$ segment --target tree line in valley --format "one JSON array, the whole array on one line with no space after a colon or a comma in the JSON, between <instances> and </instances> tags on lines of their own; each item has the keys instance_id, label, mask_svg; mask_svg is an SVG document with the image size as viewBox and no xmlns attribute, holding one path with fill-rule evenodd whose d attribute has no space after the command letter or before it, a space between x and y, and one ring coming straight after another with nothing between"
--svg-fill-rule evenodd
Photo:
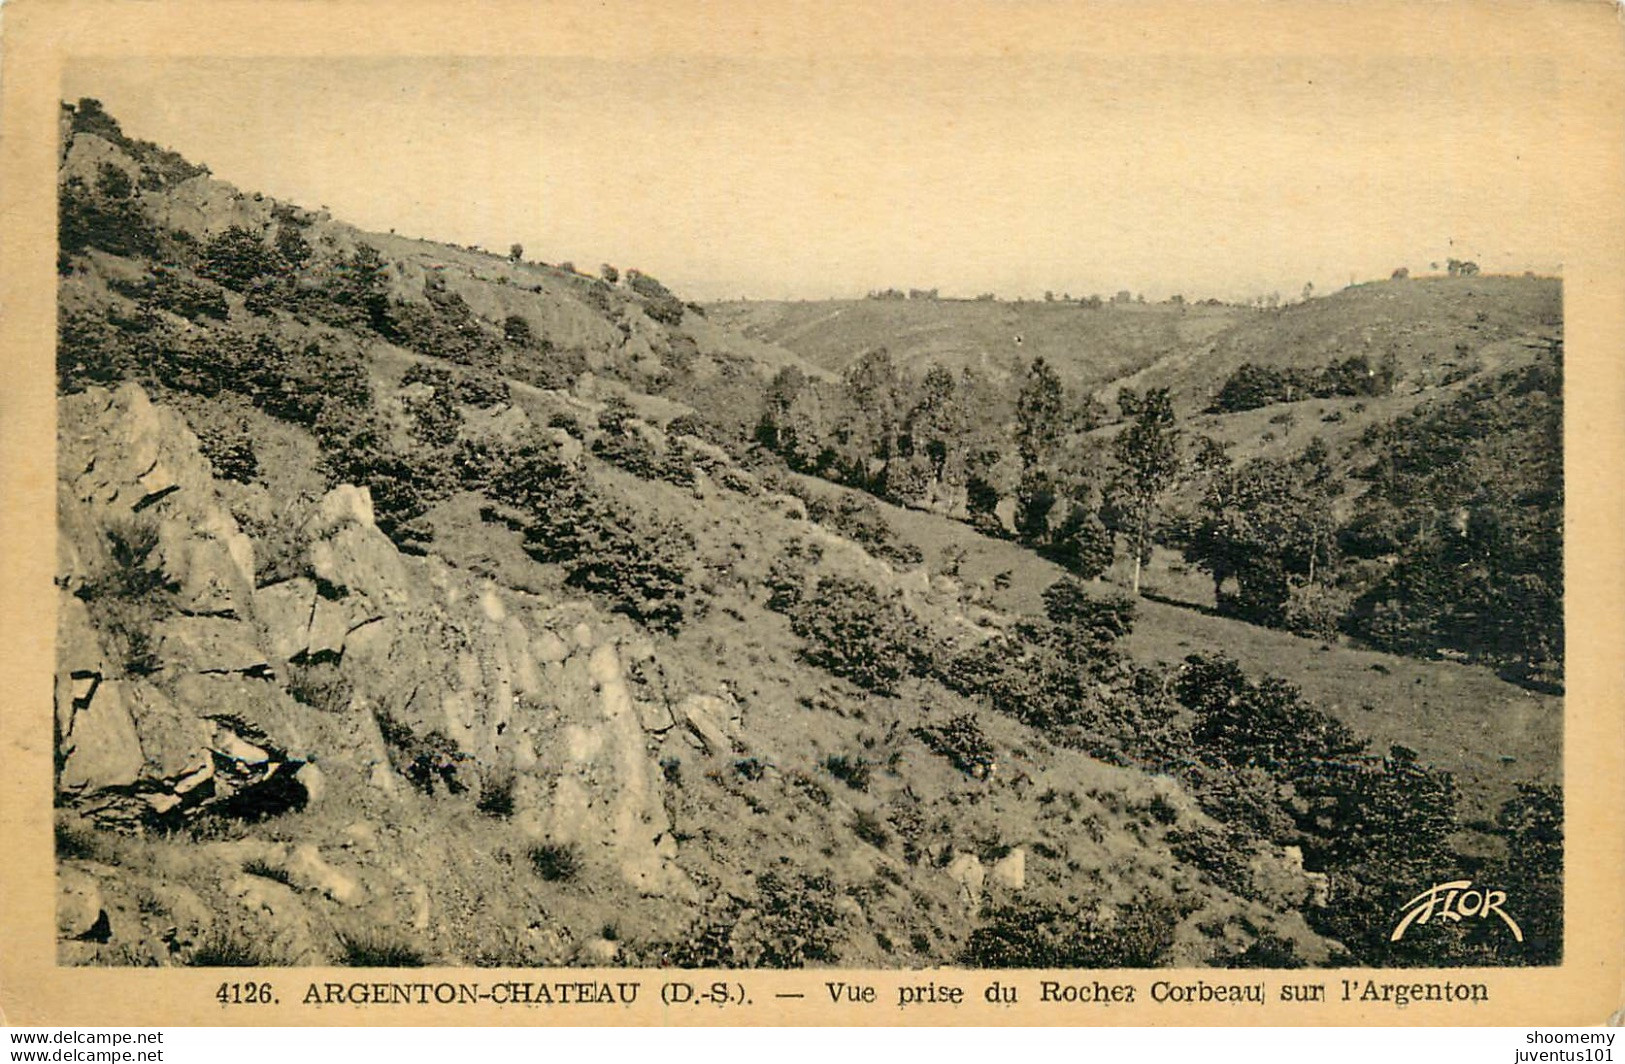
<instances>
[{"instance_id":1,"label":"tree line in valley","mask_svg":"<svg viewBox=\"0 0 1625 1064\"><path fill-rule=\"evenodd\" d=\"M918 377L902 370L882 348L862 354L836 381L813 381L792 366L769 384L754 440L797 470L862 490L894 503L949 512L991 535L1016 539L1085 578L1099 578L1121 556L1136 594L1155 547L1172 550L1213 579L1215 608L1222 614L1323 638L1345 634L1382 649L1419 656L1455 656L1497 666L1520 680L1559 684L1562 650L1562 556L1561 341L1555 341L1529 365L1467 383L1371 428L1336 454L1319 435L1295 454L1237 460L1213 437L1190 430L1165 389L1118 391L1116 417L1093 396L1068 389L1043 357L1033 360L1013 383L933 365ZM1374 365L1358 354L1314 370L1241 366L1215 392L1208 412L1231 413L1304 398L1376 398L1392 392L1398 371L1391 357Z\"/></svg>"}]
</instances>

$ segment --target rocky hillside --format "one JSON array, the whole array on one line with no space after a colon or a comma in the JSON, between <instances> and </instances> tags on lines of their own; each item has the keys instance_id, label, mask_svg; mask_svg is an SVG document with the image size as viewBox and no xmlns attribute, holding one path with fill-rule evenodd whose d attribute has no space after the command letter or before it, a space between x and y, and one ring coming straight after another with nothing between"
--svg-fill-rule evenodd
<instances>
[{"instance_id":1,"label":"rocky hillside","mask_svg":"<svg viewBox=\"0 0 1625 1064\"><path fill-rule=\"evenodd\" d=\"M724 332L650 285L612 285L557 269L352 230L320 213L240 192L123 133L97 106L64 111L56 746L62 959L94 964L893 965L1021 961L1000 953L1001 928L1034 912L1072 920L1080 963L1225 963L1266 950L1324 964L1339 948L1307 926L1299 908L1323 894L1325 876L1305 871L1301 851L1260 838L1228 847L1224 865L1175 856L1226 834L1177 779L1092 755L910 669L874 675L820 603L843 593L905 616L930 645L969 647L1003 635L1017 619L977 604L975 590L807 521L804 503L685 429L683 392L773 373L796 357Z\"/></svg>"},{"instance_id":2,"label":"rocky hillside","mask_svg":"<svg viewBox=\"0 0 1625 1064\"><path fill-rule=\"evenodd\" d=\"M1463 857L1454 780L1403 746L1384 751L1283 684L1194 646L1187 662L1137 661L1124 650L1144 617L1134 601L1043 567L1013 596L1009 571L973 579L971 551L928 555L866 494L798 476L752 440L773 381L835 384L817 362L730 331L635 269L585 277L572 269L355 230L318 211L235 190L162 148L131 139L91 100L63 112L59 326L59 649L55 720L62 959L89 964L1110 966L1509 962L1496 946L1447 929L1388 945L1388 913L1445 864L1519 875L1520 897L1555 897L1562 858L1549 847L1551 790L1518 790L1486 853ZM1555 908L1525 922L1534 951L1511 962L1548 960L1557 945ZM974 535L967 525L916 512L937 534Z\"/></svg>"}]
</instances>

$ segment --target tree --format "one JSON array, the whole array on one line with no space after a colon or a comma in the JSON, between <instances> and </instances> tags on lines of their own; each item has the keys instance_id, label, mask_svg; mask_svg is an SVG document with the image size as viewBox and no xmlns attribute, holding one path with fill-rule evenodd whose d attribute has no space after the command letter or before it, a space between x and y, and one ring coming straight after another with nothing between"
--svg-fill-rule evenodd
<instances>
[{"instance_id":1,"label":"tree","mask_svg":"<svg viewBox=\"0 0 1625 1064\"><path fill-rule=\"evenodd\" d=\"M904 450L924 455L930 461L934 478L940 482L948 479L950 457L954 455L968 427L969 418L960 397L956 378L951 371L934 363L927 371L920 385L919 398L904 421Z\"/></svg>"},{"instance_id":2,"label":"tree","mask_svg":"<svg viewBox=\"0 0 1625 1064\"><path fill-rule=\"evenodd\" d=\"M523 259L524 251L523 245L516 242L511 245L509 250L508 257L511 262L519 262Z\"/></svg>"},{"instance_id":3,"label":"tree","mask_svg":"<svg viewBox=\"0 0 1625 1064\"><path fill-rule=\"evenodd\" d=\"M606 283L615 284L619 281L619 272L616 267L607 263L600 265L600 276Z\"/></svg>"},{"instance_id":4,"label":"tree","mask_svg":"<svg viewBox=\"0 0 1625 1064\"><path fill-rule=\"evenodd\" d=\"M1335 540L1331 477L1324 442L1317 439L1296 463L1258 458L1234 471L1217 475L1206 492L1201 513L1185 545L1185 557L1213 575L1217 604L1255 622L1278 626L1285 618L1291 577L1306 577L1310 586L1333 560ZM1223 595L1223 583L1233 577L1238 583L1238 595L1232 600Z\"/></svg>"},{"instance_id":5,"label":"tree","mask_svg":"<svg viewBox=\"0 0 1625 1064\"><path fill-rule=\"evenodd\" d=\"M1151 534L1162 496L1174 483L1180 473L1179 435L1168 389L1152 389L1145 394L1138 418L1114 441L1112 493L1114 511L1120 516L1120 530L1129 534L1134 561L1132 589L1135 595L1139 595L1142 564L1151 545Z\"/></svg>"},{"instance_id":6,"label":"tree","mask_svg":"<svg viewBox=\"0 0 1625 1064\"><path fill-rule=\"evenodd\" d=\"M883 482L887 467L897 453L900 401L903 381L887 349L880 347L865 352L843 372L842 384L848 414L836 432L850 483L868 489ZM871 462L879 462L878 469L871 469Z\"/></svg>"},{"instance_id":7,"label":"tree","mask_svg":"<svg viewBox=\"0 0 1625 1064\"><path fill-rule=\"evenodd\" d=\"M1017 400L1017 447L1024 470L1030 470L1048 461L1052 456L1060 438L1063 421L1064 389L1059 377L1042 356L1031 362Z\"/></svg>"}]
</instances>

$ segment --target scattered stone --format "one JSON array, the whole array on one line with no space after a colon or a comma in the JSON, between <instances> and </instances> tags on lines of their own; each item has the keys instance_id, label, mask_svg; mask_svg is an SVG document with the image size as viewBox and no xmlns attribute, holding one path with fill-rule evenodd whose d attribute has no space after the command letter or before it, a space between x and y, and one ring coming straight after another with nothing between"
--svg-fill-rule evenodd
<instances>
[{"instance_id":1,"label":"scattered stone","mask_svg":"<svg viewBox=\"0 0 1625 1064\"><path fill-rule=\"evenodd\" d=\"M103 680L85 685L83 698L74 701L69 727L59 742L64 759L58 782L59 788L72 791L96 791L130 786L140 777L144 761L138 736L125 699L127 681Z\"/></svg>"},{"instance_id":2,"label":"scattered stone","mask_svg":"<svg viewBox=\"0 0 1625 1064\"><path fill-rule=\"evenodd\" d=\"M949 879L959 886L961 899L967 908L974 909L980 906L986 873L979 858L972 854L962 853L955 856L946 869Z\"/></svg>"},{"instance_id":3,"label":"scattered stone","mask_svg":"<svg viewBox=\"0 0 1625 1064\"><path fill-rule=\"evenodd\" d=\"M570 651L569 645L555 633L547 629L536 635L531 642L531 653L537 661L546 664L554 664L562 662L569 657Z\"/></svg>"},{"instance_id":4,"label":"scattered stone","mask_svg":"<svg viewBox=\"0 0 1625 1064\"><path fill-rule=\"evenodd\" d=\"M57 872L57 936L62 939L81 939L92 935L100 924L107 920L100 886L95 879L83 871L70 865L64 865Z\"/></svg>"},{"instance_id":5,"label":"scattered stone","mask_svg":"<svg viewBox=\"0 0 1625 1064\"><path fill-rule=\"evenodd\" d=\"M728 705L720 698L708 695L692 694L682 700L677 707L677 714L685 723L694 736L700 740L706 753L714 757L731 756L734 751L733 737L731 733Z\"/></svg>"},{"instance_id":6,"label":"scattered stone","mask_svg":"<svg viewBox=\"0 0 1625 1064\"><path fill-rule=\"evenodd\" d=\"M619 954L619 946L614 942L600 937L588 940L581 945L580 952L583 960L598 966L608 966L614 963Z\"/></svg>"},{"instance_id":7,"label":"scattered stone","mask_svg":"<svg viewBox=\"0 0 1625 1064\"><path fill-rule=\"evenodd\" d=\"M1024 889L1026 876L1026 850L1018 847L996 862L991 869L991 877L994 883L1008 890L1016 891Z\"/></svg>"},{"instance_id":8,"label":"scattered stone","mask_svg":"<svg viewBox=\"0 0 1625 1064\"><path fill-rule=\"evenodd\" d=\"M363 897L361 885L355 878L335 868L324 860L314 844L306 843L295 846L284 867L292 884L303 889L319 891L338 903L345 905L358 905Z\"/></svg>"},{"instance_id":9,"label":"scattered stone","mask_svg":"<svg viewBox=\"0 0 1625 1064\"><path fill-rule=\"evenodd\" d=\"M295 781L304 789L307 809L321 802L326 793L327 784L325 775L316 765L308 762L301 765L294 774Z\"/></svg>"}]
</instances>

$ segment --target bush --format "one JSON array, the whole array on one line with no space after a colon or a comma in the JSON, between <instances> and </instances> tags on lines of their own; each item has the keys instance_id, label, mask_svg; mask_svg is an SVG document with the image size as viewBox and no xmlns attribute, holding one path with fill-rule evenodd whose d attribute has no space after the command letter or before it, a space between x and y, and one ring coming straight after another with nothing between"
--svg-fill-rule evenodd
<instances>
[{"instance_id":1,"label":"bush","mask_svg":"<svg viewBox=\"0 0 1625 1064\"><path fill-rule=\"evenodd\" d=\"M515 810L515 796L516 778L511 772L482 778L480 793L476 806L477 810L483 814L498 819L506 819L512 816Z\"/></svg>"},{"instance_id":2,"label":"bush","mask_svg":"<svg viewBox=\"0 0 1625 1064\"><path fill-rule=\"evenodd\" d=\"M1173 684L1177 699L1196 714L1191 734L1201 757L1211 763L1239 767L1255 765L1275 775L1290 774L1311 763L1338 760L1363 754L1366 744L1348 728L1303 701L1297 687L1271 676L1254 684L1231 658L1192 655Z\"/></svg>"},{"instance_id":3,"label":"bush","mask_svg":"<svg viewBox=\"0 0 1625 1064\"><path fill-rule=\"evenodd\" d=\"M1501 884L1518 903L1517 917L1525 938L1520 949L1508 952L1507 963L1556 964L1562 961L1563 900L1564 806L1562 789L1556 785L1518 784L1516 796L1505 803L1496 818L1507 840L1507 853Z\"/></svg>"},{"instance_id":4,"label":"bush","mask_svg":"<svg viewBox=\"0 0 1625 1064\"><path fill-rule=\"evenodd\" d=\"M287 691L297 701L327 713L343 713L348 711L354 691L353 682L341 672L337 663L329 661L316 662L290 662L287 672Z\"/></svg>"},{"instance_id":5,"label":"bush","mask_svg":"<svg viewBox=\"0 0 1625 1064\"><path fill-rule=\"evenodd\" d=\"M805 499L809 518L832 529L863 546L876 557L904 566L918 565L923 559L923 553L912 544L899 542L875 501L844 491L834 503L820 497Z\"/></svg>"},{"instance_id":6,"label":"bush","mask_svg":"<svg viewBox=\"0 0 1625 1064\"><path fill-rule=\"evenodd\" d=\"M510 389L507 381L496 373L478 368L471 368L459 374L454 382L452 396L455 402L479 408L491 408L510 401Z\"/></svg>"},{"instance_id":7,"label":"bush","mask_svg":"<svg viewBox=\"0 0 1625 1064\"><path fill-rule=\"evenodd\" d=\"M91 191L77 175L62 183L58 193L59 245L62 250L71 254L94 248L113 254L132 258L152 258L158 253L161 241L159 231L140 206L139 200L131 196L112 196L107 193L112 190L107 182L98 181L98 191Z\"/></svg>"},{"instance_id":8,"label":"bush","mask_svg":"<svg viewBox=\"0 0 1625 1064\"><path fill-rule=\"evenodd\" d=\"M285 305L293 300L296 274L311 257L311 249L296 227L285 225L279 228L272 241L268 242L262 233L243 226L233 225L205 242L201 252L199 271L203 276L246 295L248 309L264 315L271 307Z\"/></svg>"},{"instance_id":9,"label":"bush","mask_svg":"<svg viewBox=\"0 0 1625 1064\"><path fill-rule=\"evenodd\" d=\"M360 968L389 968L422 967L428 962L418 947L374 933L341 934L336 937L340 953L337 963L342 966Z\"/></svg>"},{"instance_id":10,"label":"bush","mask_svg":"<svg viewBox=\"0 0 1625 1064\"><path fill-rule=\"evenodd\" d=\"M913 732L932 752L948 758L957 769L978 779L985 779L992 773L995 763L995 750L983 732L975 717L969 714L960 714L941 725L927 725L914 728Z\"/></svg>"},{"instance_id":11,"label":"bush","mask_svg":"<svg viewBox=\"0 0 1625 1064\"><path fill-rule=\"evenodd\" d=\"M695 925L680 941L661 950L661 963L680 968L752 968L795 969L814 964L831 964L838 959L835 951L840 925L833 885L827 877L802 874L792 878L770 871L758 877L755 895L747 902L733 897L718 911Z\"/></svg>"},{"instance_id":12,"label":"bush","mask_svg":"<svg viewBox=\"0 0 1625 1064\"><path fill-rule=\"evenodd\" d=\"M681 325L686 305L654 278L635 270L627 270L626 278L633 291L644 298L644 311L651 319L669 326Z\"/></svg>"},{"instance_id":13,"label":"bush","mask_svg":"<svg viewBox=\"0 0 1625 1064\"><path fill-rule=\"evenodd\" d=\"M851 825L852 832L861 840L879 850L885 850L891 842L891 836L877 816L868 811L858 810L855 815Z\"/></svg>"},{"instance_id":14,"label":"bush","mask_svg":"<svg viewBox=\"0 0 1625 1064\"><path fill-rule=\"evenodd\" d=\"M282 963L277 957L241 932L217 927L188 953L184 955L183 963L190 967L208 967L239 968L277 966Z\"/></svg>"},{"instance_id":15,"label":"bush","mask_svg":"<svg viewBox=\"0 0 1625 1064\"><path fill-rule=\"evenodd\" d=\"M1283 623L1287 629L1302 635L1328 640L1336 637L1353 602L1353 594L1322 584L1295 584L1289 588L1284 610Z\"/></svg>"},{"instance_id":16,"label":"bush","mask_svg":"<svg viewBox=\"0 0 1625 1064\"><path fill-rule=\"evenodd\" d=\"M1286 970L1306 968L1307 964L1298 953L1295 942L1272 932L1263 931L1241 952L1228 955L1216 961L1215 966L1237 969L1270 969Z\"/></svg>"},{"instance_id":17,"label":"bush","mask_svg":"<svg viewBox=\"0 0 1625 1064\"><path fill-rule=\"evenodd\" d=\"M796 603L790 614L792 630L806 642L801 654L810 662L876 693L891 694L909 669L911 646L919 641L914 624L896 597L884 597L866 582L840 577L821 577L813 594Z\"/></svg>"},{"instance_id":18,"label":"bush","mask_svg":"<svg viewBox=\"0 0 1625 1064\"><path fill-rule=\"evenodd\" d=\"M271 864L264 860L255 858L248 861L242 866L245 874L267 879L286 885L291 885L291 876L285 868Z\"/></svg>"},{"instance_id":19,"label":"bush","mask_svg":"<svg viewBox=\"0 0 1625 1064\"><path fill-rule=\"evenodd\" d=\"M676 631L684 621L688 607L687 569L694 550L694 538L680 525L644 514L630 504L614 499L576 467L565 463L550 440L538 437L515 449L509 467L495 477L497 494L523 513L526 551L539 561L563 565L568 585L608 597L612 608L657 631Z\"/></svg>"},{"instance_id":20,"label":"bush","mask_svg":"<svg viewBox=\"0 0 1625 1064\"><path fill-rule=\"evenodd\" d=\"M160 264L155 266L149 278L127 291L123 287L110 282L110 286L131 297L150 300L154 305L195 322L202 322L206 320L225 321L229 318L229 306L219 286L192 280L174 268Z\"/></svg>"},{"instance_id":21,"label":"bush","mask_svg":"<svg viewBox=\"0 0 1625 1064\"><path fill-rule=\"evenodd\" d=\"M1043 556L1061 565L1082 579L1092 579L1100 576L1109 568L1115 557L1114 539L1096 511L1074 505L1060 524L1048 531L1047 540L1041 550Z\"/></svg>"},{"instance_id":22,"label":"bush","mask_svg":"<svg viewBox=\"0 0 1625 1064\"><path fill-rule=\"evenodd\" d=\"M581 871L582 863L580 849L574 845L548 842L531 848L528 852L528 857L533 868L542 879L549 882L570 882L575 880Z\"/></svg>"},{"instance_id":23,"label":"bush","mask_svg":"<svg viewBox=\"0 0 1625 1064\"><path fill-rule=\"evenodd\" d=\"M872 765L861 757L849 757L845 755L831 755L824 761L824 767L836 778L852 789L866 792L869 786Z\"/></svg>"},{"instance_id":24,"label":"bush","mask_svg":"<svg viewBox=\"0 0 1625 1064\"><path fill-rule=\"evenodd\" d=\"M1164 901L1141 898L1117 910L1115 921L1102 921L1092 908L1075 903L1065 904L1026 901L994 908L971 934L960 959L962 964L975 968L1070 969L1149 968L1164 964L1179 920L1177 911Z\"/></svg>"},{"instance_id":25,"label":"bush","mask_svg":"<svg viewBox=\"0 0 1625 1064\"><path fill-rule=\"evenodd\" d=\"M378 709L376 719L393 765L421 793L432 796L440 789L451 795L463 793L469 789L461 774L462 766L473 761L470 756L458 750L455 744L439 730L432 730L420 735L394 718L386 710Z\"/></svg>"},{"instance_id":26,"label":"bush","mask_svg":"<svg viewBox=\"0 0 1625 1064\"><path fill-rule=\"evenodd\" d=\"M1134 598L1120 594L1105 596L1092 595L1075 580L1064 579L1050 585L1043 594L1046 615L1052 624L1065 633L1067 638L1081 643L1093 652L1103 650L1132 633L1136 610Z\"/></svg>"}]
</instances>

